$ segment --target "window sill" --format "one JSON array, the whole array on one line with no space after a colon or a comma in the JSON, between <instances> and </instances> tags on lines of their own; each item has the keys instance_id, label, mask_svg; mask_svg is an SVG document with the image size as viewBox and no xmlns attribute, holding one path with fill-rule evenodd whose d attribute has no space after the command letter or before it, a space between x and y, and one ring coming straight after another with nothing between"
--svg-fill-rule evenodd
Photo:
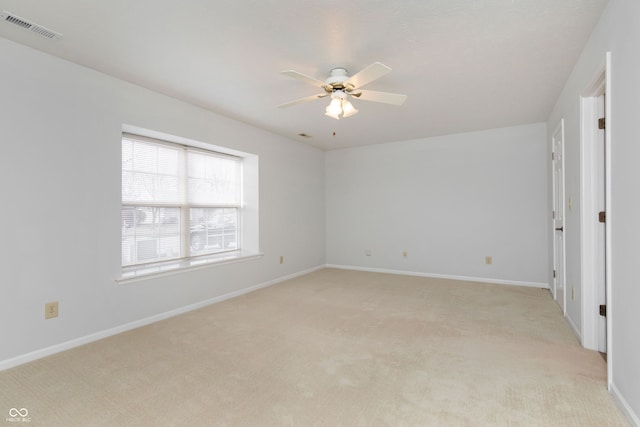
<instances>
[{"instance_id":1,"label":"window sill","mask_svg":"<svg viewBox=\"0 0 640 427\"><path fill-rule=\"evenodd\" d=\"M122 267L121 276L115 280L120 285L153 278L177 274L187 271L191 271L255 259L262 257L263 253L251 253L238 251L188 259L182 259L159 263L140 266Z\"/></svg>"}]
</instances>

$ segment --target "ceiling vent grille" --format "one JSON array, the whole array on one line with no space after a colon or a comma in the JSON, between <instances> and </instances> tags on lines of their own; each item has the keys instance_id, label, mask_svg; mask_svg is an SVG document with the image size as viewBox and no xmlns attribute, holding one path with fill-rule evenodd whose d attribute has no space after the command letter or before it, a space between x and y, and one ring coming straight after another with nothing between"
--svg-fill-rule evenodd
<instances>
[{"instance_id":1,"label":"ceiling vent grille","mask_svg":"<svg viewBox=\"0 0 640 427\"><path fill-rule=\"evenodd\" d=\"M57 39L63 36L59 33L15 15L4 10L0 16L4 21L18 26L30 31L38 34L46 38L51 39Z\"/></svg>"}]
</instances>

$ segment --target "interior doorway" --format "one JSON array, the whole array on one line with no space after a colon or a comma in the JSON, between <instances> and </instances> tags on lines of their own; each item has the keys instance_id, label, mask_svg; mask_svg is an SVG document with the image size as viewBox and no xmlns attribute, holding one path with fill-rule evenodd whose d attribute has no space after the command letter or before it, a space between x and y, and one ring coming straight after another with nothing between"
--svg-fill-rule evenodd
<instances>
[{"instance_id":1,"label":"interior doorway","mask_svg":"<svg viewBox=\"0 0 640 427\"><path fill-rule=\"evenodd\" d=\"M553 172L552 176L553 208L552 214L553 222L553 279L551 288L551 292L553 297L559 305L564 315L566 315L566 297L565 274L565 245L564 230L565 224L564 217L565 195L564 146L564 119L562 119L554 132L552 136L552 166Z\"/></svg>"},{"instance_id":2,"label":"interior doorway","mask_svg":"<svg viewBox=\"0 0 640 427\"><path fill-rule=\"evenodd\" d=\"M581 232L582 242L581 256L582 274L582 343L584 347L607 354L609 375L611 379L611 322L607 322L607 316L611 315L611 296L610 242L608 238L610 227L610 147L611 143L610 118L610 54L607 53L605 64L582 94L581 103L581 218L582 228Z\"/></svg>"},{"instance_id":3,"label":"interior doorway","mask_svg":"<svg viewBox=\"0 0 640 427\"><path fill-rule=\"evenodd\" d=\"M596 134L595 149L595 161L597 169L596 174L596 208L598 212L598 223L596 226L596 241L595 245L596 253L595 267L596 271L595 283L598 312L597 322L598 336L597 350L606 356L607 331L606 329L607 323L606 308L607 304L606 295L606 245L607 237L605 224L606 220L606 139L605 131L606 123L605 92L594 99L598 120L594 125Z\"/></svg>"}]
</instances>

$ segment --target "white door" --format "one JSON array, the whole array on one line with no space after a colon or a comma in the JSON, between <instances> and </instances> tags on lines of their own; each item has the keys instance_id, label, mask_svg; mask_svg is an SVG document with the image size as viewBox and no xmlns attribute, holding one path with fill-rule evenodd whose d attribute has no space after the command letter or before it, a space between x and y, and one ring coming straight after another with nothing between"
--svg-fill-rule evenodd
<instances>
[{"instance_id":1,"label":"white door","mask_svg":"<svg viewBox=\"0 0 640 427\"><path fill-rule=\"evenodd\" d=\"M606 230L605 223L601 220L598 226L596 241L597 252L596 269L596 288L598 305L604 305L606 308ZM597 206L598 212L605 212L606 200L606 169L605 130L598 126L597 133L597 150L596 154L597 174ZM600 314L598 322L598 351L606 354L607 333L607 317ZM605 95L603 94L597 98L597 110L599 118L605 118ZM606 221L606 216L602 219Z\"/></svg>"},{"instance_id":2,"label":"white door","mask_svg":"<svg viewBox=\"0 0 640 427\"><path fill-rule=\"evenodd\" d=\"M565 253L564 230L564 206L565 202L564 187L564 119L562 119L552 138L552 143L553 191L553 229L554 252L552 294L564 313L565 313Z\"/></svg>"}]
</instances>

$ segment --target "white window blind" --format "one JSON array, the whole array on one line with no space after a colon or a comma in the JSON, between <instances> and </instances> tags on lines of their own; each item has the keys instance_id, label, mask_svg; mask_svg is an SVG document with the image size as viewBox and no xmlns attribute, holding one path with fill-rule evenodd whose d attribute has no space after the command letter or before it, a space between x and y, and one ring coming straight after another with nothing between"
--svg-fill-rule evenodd
<instances>
[{"instance_id":1,"label":"white window blind","mask_svg":"<svg viewBox=\"0 0 640 427\"><path fill-rule=\"evenodd\" d=\"M133 135L125 134L122 139L122 266L151 263L229 251L239 250L239 221L241 190L241 158Z\"/></svg>"}]
</instances>

